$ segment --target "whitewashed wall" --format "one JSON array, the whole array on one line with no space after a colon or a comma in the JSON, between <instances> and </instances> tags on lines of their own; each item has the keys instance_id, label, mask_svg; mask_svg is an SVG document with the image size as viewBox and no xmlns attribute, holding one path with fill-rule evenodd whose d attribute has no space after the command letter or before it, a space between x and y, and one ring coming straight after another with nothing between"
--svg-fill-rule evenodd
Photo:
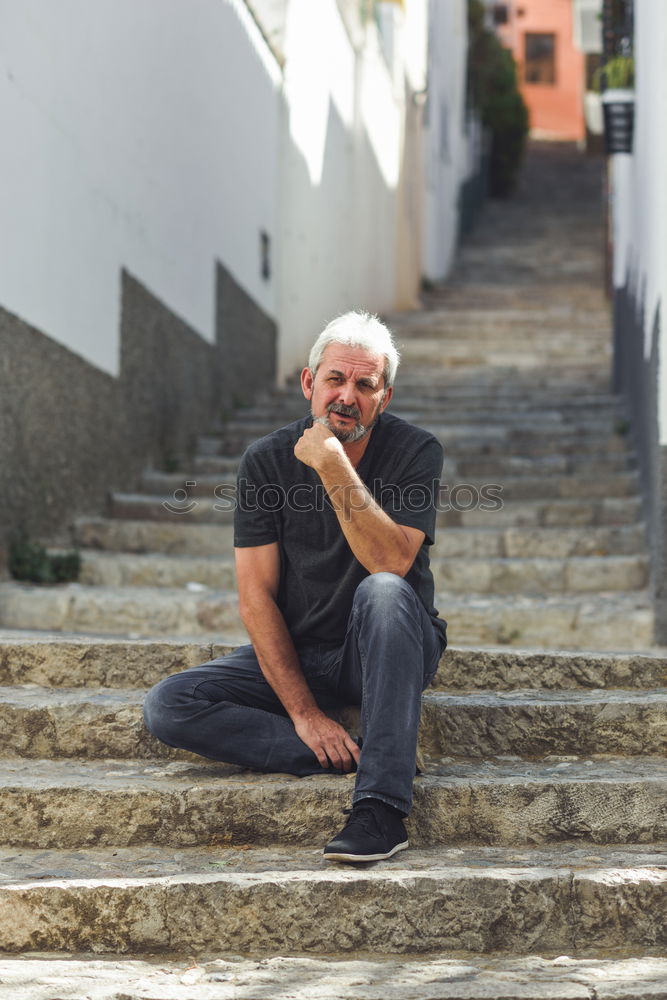
<instances>
[{"instance_id":1,"label":"whitewashed wall","mask_svg":"<svg viewBox=\"0 0 667 1000\"><path fill-rule=\"evenodd\" d=\"M465 123L467 26L466 0L430 0L429 15L429 84L425 146L424 247L424 275L432 281L439 281L448 274L453 262L459 230L459 212L458 203L460 187L470 170L471 149Z\"/></svg>"},{"instance_id":2,"label":"whitewashed wall","mask_svg":"<svg viewBox=\"0 0 667 1000\"><path fill-rule=\"evenodd\" d=\"M455 163L441 157L430 177L429 209L424 212L422 111L411 95L426 88L428 0L380 4L380 25L356 34L344 25L337 0L289 0L283 38L284 74L242 0L57 0L0 0L0 120L4 138L0 169L0 304L105 372L118 375L120 276L124 267L206 341L214 341L215 263L219 259L279 327L279 376L301 365L312 339L332 316L354 306L382 311L413 303L422 271L425 224L440 274L450 257L459 149L450 137ZM437 101L450 101L450 136L457 136L464 44L459 20L464 0L433 1L444 51L437 57ZM260 234L271 236L273 274L268 281L260 275ZM444 139L435 133L431 141L442 153Z\"/></svg>"},{"instance_id":3,"label":"whitewashed wall","mask_svg":"<svg viewBox=\"0 0 667 1000\"><path fill-rule=\"evenodd\" d=\"M124 265L160 299L209 341L214 335L214 260L219 257L266 312L275 313L275 285L260 278L259 230L276 237L277 160L280 72L243 3L238 0L94 0L0 0L0 115L4 147L0 163L0 303L111 375L118 373L120 268Z\"/></svg>"},{"instance_id":4,"label":"whitewashed wall","mask_svg":"<svg viewBox=\"0 0 667 1000\"><path fill-rule=\"evenodd\" d=\"M363 47L356 48L342 21L335 0L291 0L285 34L285 94L281 186L281 290L278 310L280 375L286 375L304 363L310 345L327 320L349 308L390 309L395 305L397 238L397 191L401 152L402 96L394 86L391 73L372 27Z\"/></svg>"},{"instance_id":5,"label":"whitewashed wall","mask_svg":"<svg viewBox=\"0 0 667 1000\"><path fill-rule=\"evenodd\" d=\"M636 105L634 150L632 157L614 156L614 220L617 237L614 266L615 285L620 287L627 283L632 290L634 299L643 303L644 321L644 358L650 358L656 309L660 302L662 315L660 347L661 369L658 374L660 445L667 444L667 132L665 126L665 108L667 104L667 4L662 0L635 0Z\"/></svg>"}]
</instances>

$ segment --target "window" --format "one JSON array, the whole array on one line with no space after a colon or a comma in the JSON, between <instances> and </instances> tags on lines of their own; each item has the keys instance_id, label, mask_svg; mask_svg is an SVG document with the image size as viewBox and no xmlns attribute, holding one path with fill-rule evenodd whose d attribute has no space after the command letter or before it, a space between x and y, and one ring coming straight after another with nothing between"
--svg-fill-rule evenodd
<instances>
[{"instance_id":1,"label":"window","mask_svg":"<svg viewBox=\"0 0 667 1000\"><path fill-rule=\"evenodd\" d=\"M533 84L543 84L552 85L556 83L555 62L555 35L551 33L538 34L534 33L525 33L525 49L524 78L526 83Z\"/></svg>"},{"instance_id":2,"label":"window","mask_svg":"<svg viewBox=\"0 0 667 1000\"><path fill-rule=\"evenodd\" d=\"M498 26L507 24L509 19L508 14L508 8L506 3L496 3L493 8L493 17L494 25Z\"/></svg>"}]
</instances>

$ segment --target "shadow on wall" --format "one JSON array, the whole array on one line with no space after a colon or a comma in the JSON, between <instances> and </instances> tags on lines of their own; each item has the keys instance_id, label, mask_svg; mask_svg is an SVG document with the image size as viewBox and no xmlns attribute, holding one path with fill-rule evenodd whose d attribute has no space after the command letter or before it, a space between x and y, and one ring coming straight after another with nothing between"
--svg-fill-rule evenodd
<instances>
[{"instance_id":1,"label":"shadow on wall","mask_svg":"<svg viewBox=\"0 0 667 1000\"><path fill-rule=\"evenodd\" d=\"M660 444L658 409L659 402L658 383L660 356L661 304L656 307L651 326L651 352L645 357L645 288L635 294L629 282L625 287L616 290L614 300L614 364L613 379L614 389L622 393L628 404L634 444L637 449L649 548L651 559L651 582L655 607L656 630L655 639L661 645L667 644L667 446Z\"/></svg>"},{"instance_id":2,"label":"shadow on wall","mask_svg":"<svg viewBox=\"0 0 667 1000\"><path fill-rule=\"evenodd\" d=\"M76 515L103 512L110 489L134 487L145 466L170 467L192 451L195 437L223 416L239 386L249 384L249 395L274 384L276 326L218 262L217 267L216 344L207 343L126 271L122 272L121 337L121 372L115 379L0 307L0 503L3 513L0 535L0 551L14 534L23 530L29 537L67 541L67 527Z\"/></svg>"}]
</instances>

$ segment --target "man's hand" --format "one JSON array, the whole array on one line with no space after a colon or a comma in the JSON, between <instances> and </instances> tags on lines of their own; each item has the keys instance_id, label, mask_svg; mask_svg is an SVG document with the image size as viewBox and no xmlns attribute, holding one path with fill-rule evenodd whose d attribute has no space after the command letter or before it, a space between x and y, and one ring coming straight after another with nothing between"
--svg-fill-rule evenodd
<instances>
[{"instance_id":1,"label":"man's hand","mask_svg":"<svg viewBox=\"0 0 667 1000\"><path fill-rule=\"evenodd\" d=\"M294 450L295 456L304 463L317 471L328 456L344 454L342 444L328 427L316 421L311 428L306 428L303 434L296 444Z\"/></svg>"},{"instance_id":2,"label":"man's hand","mask_svg":"<svg viewBox=\"0 0 667 1000\"><path fill-rule=\"evenodd\" d=\"M303 742L315 753L321 766L325 768L332 767L347 772L352 770L355 762L358 763L360 756L360 749L344 728L319 710L315 710L294 723L296 733Z\"/></svg>"}]
</instances>

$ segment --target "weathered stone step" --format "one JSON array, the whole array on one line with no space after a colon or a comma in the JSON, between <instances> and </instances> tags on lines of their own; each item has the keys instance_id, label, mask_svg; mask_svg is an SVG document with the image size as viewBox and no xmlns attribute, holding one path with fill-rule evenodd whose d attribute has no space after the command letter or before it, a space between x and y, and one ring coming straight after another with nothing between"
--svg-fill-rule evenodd
<instances>
[{"instance_id":1,"label":"weathered stone step","mask_svg":"<svg viewBox=\"0 0 667 1000\"><path fill-rule=\"evenodd\" d=\"M590 429L624 427L625 409L622 403L613 397L591 396L587 402L574 401L565 397L543 398L540 405L536 400L517 398L513 395L488 399L484 390L456 394L440 387L438 393L418 392L409 395L402 391L390 403L389 411L406 419L435 420L450 423L463 416L466 422L485 426L497 421L508 426L526 424L532 427L567 428L577 424ZM236 412L236 420L252 426L272 424L274 428L302 417L308 412L308 405L303 396L295 397L242 409ZM210 433L224 433L224 425L210 427Z\"/></svg>"},{"instance_id":2,"label":"weathered stone step","mask_svg":"<svg viewBox=\"0 0 667 1000\"><path fill-rule=\"evenodd\" d=\"M455 429L414 417L414 421L441 441L448 457L495 455L505 456L509 454L529 458L558 455L570 455L580 459L589 458L600 461L610 454L629 453L627 438L614 432L611 427L593 429L590 433L580 428L565 429L547 428L536 433L522 428L515 431L502 426L480 428L478 432L468 424L462 424ZM223 435L204 435L198 439L198 455L212 455L242 452L248 444L281 425L279 421L254 426L243 421L231 422Z\"/></svg>"},{"instance_id":3,"label":"weathered stone step","mask_svg":"<svg viewBox=\"0 0 667 1000\"><path fill-rule=\"evenodd\" d=\"M491 342L477 346L474 341L443 345L439 339L416 338L406 341L401 351L404 364L416 367L427 365L431 368L454 369L463 367L474 368L482 365L504 369L510 366L524 371L545 366L560 366L569 372L578 362L582 369L588 368L594 370L599 366L600 358L611 358L610 345L600 339L596 345L597 360L590 361L590 344L572 342L568 351L546 340L541 343L523 346L500 341L495 343Z\"/></svg>"},{"instance_id":4,"label":"weathered stone step","mask_svg":"<svg viewBox=\"0 0 667 1000\"><path fill-rule=\"evenodd\" d=\"M491 516L496 511L488 510L490 527L451 527L437 535L432 554L438 556L515 558L520 557L564 558L572 556L637 555L645 551L645 528L642 522L632 525L589 525L573 527L504 527L502 520L497 526L493 524ZM216 536L209 549L197 547L197 552L206 551L212 556L231 554L233 546L232 507L234 502L231 490L227 500L196 500L187 502L197 506L178 515L163 507L160 497L150 498L155 520L185 527L181 553L193 552L185 547L193 538L192 527L203 527L202 535L210 536L209 524L216 526ZM116 534L122 539L124 533L128 539L127 551L136 551L134 521L131 529L125 533L118 527ZM447 523L449 512L444 508L437 517L440 527ZM174 552L176 533L172 532L168 539L166 552ZM454 504L466 498L460 489L450 497ZM137 505L137 513L144 513L149 505ZM159 530L153 533L157 543L162 537ZM158 545L151 545L152 552L160 552ZM443 495L442 507L447 508ZM186 577L196 581L196 575ZM128 516L133 511L127 506Z\"/></svg>"},{"instance_id":5,"label":"weathered stone step","mask_svg":"<svg viewBox=\"0 0 667 1000\"><path fill-rule=\"evenodd\" d=\"M0 634L0 684L9 686L30 684L52 688L67 687L148 688L165 676L223 655L234 647L228 642L125 640L68 636L3 630ZM560 653L522 649L450 647L443 655L434 686L454 690L506 690L532 688L557 689L645 689L667 687L667 652L612 654L593 652Z\"/></svg>"},{"instance_id":6,"label":"weathered stone step","mask_svg":"<svg viewBox=\"0 0 667 1000\"><path fill-rule=\"evenodd\" d=\"M440 511L439 522L444 525L473 527L520 526L576 526L606 524L627 524L639 522L641 518L641 500L637 497L618 498L606 497L590 500L569 500L513 501L505 503L501 510L464 509L477 501L471 493L461 494L457 509ZM219 496L229 496L229 492L235 489L235 479L223 481L221 476L201 475L189 480L183 473L161 473L150 470L141 478L144 492L168 500L173 504L176 491L184 490L188 498L215 498L217 489ZM178 493L175 501L184 505L187 501L179 500L183 494ZM440 506L446 506L444 494Z\"/></svg>"},{"instance_id":7,"label":"weathered stone step","mask_svg":"<svg viewBox=\"0 0 667 1000\"><path fill-rule=\"evenodd\" d=\"M239 619L236 593L222 591L189 592L183 589L129 587L113 588L71 584L48 588L14 583L0 583L0 626L6 628L35 629L141 637L200 636L211 639L222 636L241 637L245 632ZM449 623L450 640L459 644L532 646L556 649L582 649L625 650L650 648L653 640L653 615L647 592L637 591L629 593L606 592L602 594L546 597L436 594L436 605Z\"/></svg>"},{"instance_id":8,"label":"weathered stone step","mask_svg":"<svg viewBox=\"0 0 667 1000\"><path fill-rule=\"evenodd\" d=\"M625 594L612 592L590 595L544 597L480 595L437 597L436 604L441 614L449 623L449 636L455 644L491 646L503 645L552 649L627 650L649 649L653 642L653 611L649 593L637 591Z\"/></svg>"},{"instance_id":9,"label":"weathered stone step","mask_svg":"<svg viewBox=\"0 0 667 1000\"><path fill-rule=\"evenodd\" d=\"M499 557L503 558L593 556L604 554L633 555L644 551L645 540L643 524L621 525L609 524L572 527L505 527L504 508L497 512L499 524L486 527L449 527L436 535L437 540L431 554L443 557ZM189 515L184 513L174 522L146 521L127 521L120 519L82 519L76 523L75 542L87 549L155 554L186 555L203 557L230 556L233 550L233 526L227 523L215 524L217 513L209 504L211 523L204 523L204 512L200 516L200 524L188 523ZM451 514L444 509L438 516L439 525L444 526ZM198 501L202 509L209 502L203 499ZM494 511L487 511L490 522Z\"/></svg>"},{"instance_id":10,"label":"weathered stone step","mask_svg":"<svg viewBox=\"0 0 667 1000\"><path fill-rule=\"evenodd\" d=\"M641 531L642 506L639 497L571 500L533 501L508 500L500 510L463 509L476 499L476 495L458 490L451 498L450 510L442 511L438 517L438 523L449 528L457 527L474 528L486 527L499 529L505 527L528 528L575 527L625 524ZM503 487L503 495L507 492Z\"/></svg>"},{"instance_id":11,"label":"weathered stone step","mask_svg":"<svg viewBox=\"0 0 667 1000\"><path fill-rule=\"evenodd\" d=\"M527 476L559 477L565 475L592 477L604 477L617 475L635 469L636 463L633 455L625 453L596 456L555 454L535 457L508 454L503 456L455 457L451 459L446 455L443 470L443 481L452 476L472 478L494 477L494 481L504 482L505 477Z\"/></svg>"},{"instance_id":12,"label":"weathered stone step","mask_svg":"<svg viewBox=\"0 0 667 1000\"><path fill-rule=\"evenodd\" d=\"M30 760L0 760L1 846L35 849L160 845L172 847L291 844L321 846L339 825L341 810L349 805L350 780L341 776L315 776L300 781L284 775L258 775L220 764L186 762ZM598 844L642 843L667 839L667 761L663 758L553 759L541 761L450 762L415 779L414 807L407 825L411 845L416 847L482 844L494 846L533 846L576 839Z\"/></svg>"},{"instance_id":13,"label":"weathered stone step","mask_svg":"<svg viewBox=\"0 0 667 1000\"><path fill-rule=\"evenodd\" d=\"M421 750L431 757L454 754L485 758L507 753L539 758L547 754L629 754L663 753L667 745L667 719L662 719L667 701L667 691L661 689L650 692L614 691L571 692L521 691L500 694L479 692L464 695L430 692L424 697L420 738Z\"/></svg>"},{"instance_id":14,"label":"weathered stone step","mask_svg":"<svg viewBox=\"0 0 667 1000\"><path fill-rule=\"evenodd\" d=\"M659 689L647 691L518 691L501 694L478 692L461 695L430 691L424 695L420 741L421 750L436 762L442 755L481 758L510 754L539 758L549 754L585 755L589 754L664 755L667 751L667 690ZM59 689L55 691L33 687L0 688L0 756L31 758L77 758L183 759L183 753L162 745L144 729L141 711L142 693L132 689ZM350 726L355 729L354 714L350 716Z\"/></svg>"},{"instance_id":15,"label":"weathered stone step","mask_svg":"<svg viewBox=\"0 0 667 1000\"><path fill-rule=\"evenodd\" d=\"M436 589L444 594L448 593L531 594L589 593L599 591L628 591L647 587L649 578L649 562L646 556L603 556L605 557L557 558L476 558L435 559L431 563Z\"/></svg>"},{"instance_id":16,"label":"weathered stone step","mask_svg":"<svg viewBox=\"0 0 667 1000\"><path fill-rule=\"evenodd\" d=\"M623 956L665 953L667 934L657 915L667 902L667 873L658 845L653 849L627 847L622 850L596 848L594 861L589 848L571 847L517 854L516 849L414 850L370 869L332 866L310 848L286 851L257 850L182 849L178 853L158 848L119 849L111 859L108 850L22 854L19 862L3 862L4 885L0 886L0 949L6 952L30 951L192 953L232 951L236 954L317 953L344 955L352 951L372 953L533 953L581 955L602 949L607 957L622 950Z\"/></svg>"},{"instance_id":17,"label":"weathered stone step","mask_svg":"<svg viewBox=\"0 0 667 1000\"><path fill-rule=\"evenodd\" d=\"M433 558L431 562L436 588L444 592L483 593L554 593L605 590L628 590L642 588L648 584L648 559L644 555L570 558ZM81 555L80 583L92 586L189 587L205 586L214 589L231 590L237 585L232 557L192 557L184 556L119 554L84 551ZM436 552L443 551L438 545Z\"/></svg>"},{"instance_id":18,"label":"weathered stone step","mask_svg":"<svg viewBox=\"0 0 667 1000\"><path fill-rule=\"evenodd\" d=\"M231 525L225 524L186 523L185 516L181 515L180 519L174 517L173 521L136 521L106 518L79 518L73 526L73 543L84 548L141 553L187 554L193 556L225 555L231 553L232 537Z\"/></svg>"},{"instance_id":19,"label":"weathered stone step","mask_svg":"<svg viewBox=\"0 0 667 1000\"><path fill-rule=\"evenodd\" d=\"M464 959L420 955L418 959L383 957L328 958L271 956L263 959L245 959L238 955L212 958L202 957L196 962L160 956L160 961L92 956L64 957L0 957L0 977L11 993L11 1000L53 1000L55 990L58 996L84 997L88 1000L153 1000L157 997L173 1000L253 1000L270 994L270 1000L388 1000L545 1000L663 1000L667 973L667 960L656 957L621 959L577 959L564 956L554 959L522 955L504 959L478 955Z\"/></svg>"},{"instance_id":20,"label":"weathered stone step","mask_svg":"<svg viewBox=\"0 0 667 1000\"><path fill-rule=\"evenodd\" d=\"M620 498L631 499L634 504L638 504L639 481L636 471L618 473L608 476L591 476L585 473L575 475L543 476L517 475L497 477L496 483L502 486L502 500L540 500L553 501L570 498L596 498L612 505ZM161 497L173 497L174 491L183 489L186 483L188 496L206 496L213 498L217 489L219 495L228 496L235 485L235 476L238 460L212 456L195 459L193 463L194 471L190 474L179 473L175 479L151 480L157 484L167 483ZM443 477L440 504L441 508L446 504L454 487L460 490L465 486L474 487L474 496L463 496L457 506L474 508L476 499L482 488L489 485L488 479L480 479L472 476L457 480L451 477ZM76 524L85 523L96 519L79 519ZM234 465L230 473L229 467L233 461Z\"/></svg>"},{"instance_id":21,"label":"weathered stone step","mask_svg":"<svg viewBox=\"0 0 667 1000\"><path fill-rule=\"evenodd\" d=\"M237 596L234 592L206 590L199 592L171 588L86 586L82 584L71 584L53 587L42 587L10 583L0 583L0 624L4 627L133 636L188 636L201 635L211 637L223 635L244 636L245 632L239 617Z\"/></svg>"},{"instance_id":22,"label":"weathered stone step","mask_svg":"<svg viewBox=\"0 0 667 1000\"><path fill-rule=\"evenodd\" d=\"M144 554L100 552L85 549L81 554L81 572L78 581L88 586L181 588L190 586L193 591L201 586L218 590L232 590L237 586L233 556L211 556L165 555L156 553Z\"/></svg>"}]
</instances>

